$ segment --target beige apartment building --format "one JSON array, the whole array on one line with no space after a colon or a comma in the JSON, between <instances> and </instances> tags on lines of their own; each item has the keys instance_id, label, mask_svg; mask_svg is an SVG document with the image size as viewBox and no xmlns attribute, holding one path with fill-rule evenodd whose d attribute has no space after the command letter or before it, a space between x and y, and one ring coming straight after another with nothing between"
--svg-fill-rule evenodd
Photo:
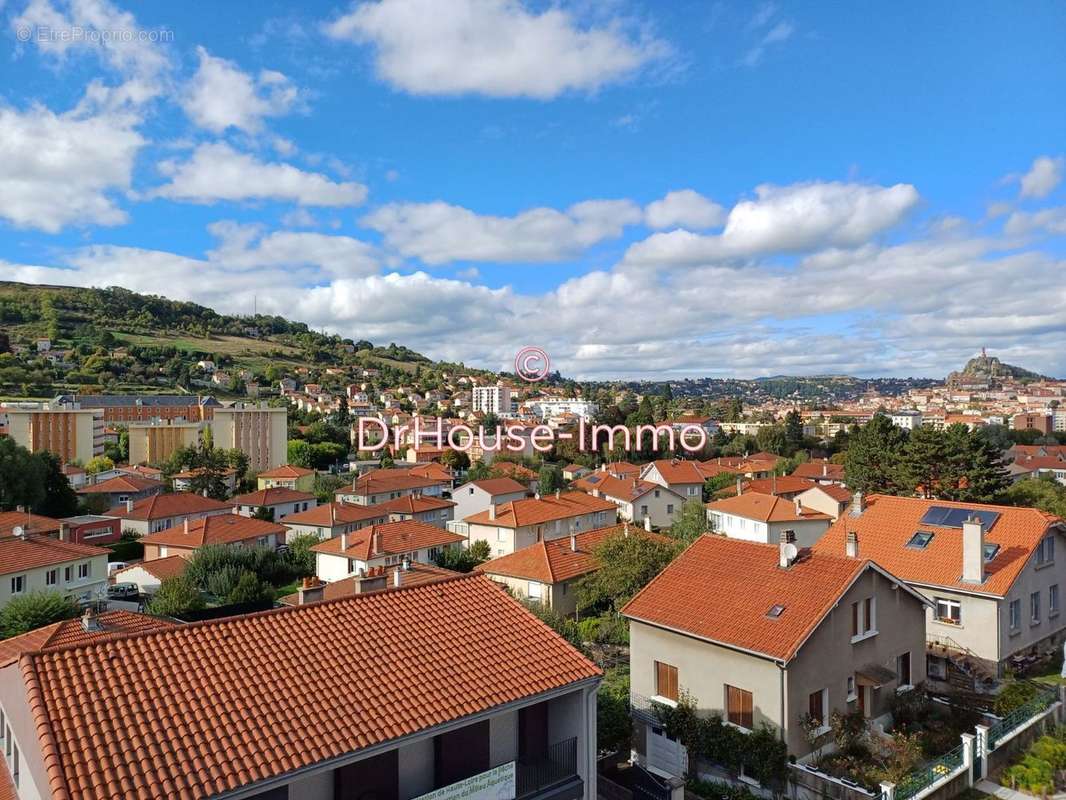
<instances>
[{"instance_id":1,"label":"beige apartment building","mask_svg":"<svg viewBox=\"0 0 1066 800\"><path fill-rule=\"evenodd\" d=\"M256 473L287 464L287 410L282 407L270 407L264 404L237 403L232 406L216 408L211 421L212 442L216 448L241 450L249 457L249 472Z\"/></svg>"},{"instance_id":2,"label":"beige apartment building","mask_svg":"<svg viewBox=\"0 0 1066 800\"><path fill-rule=\"evenodd\" d=\"M129 448L129 463L134 464L160 464L166 461L177 449L185 447L195 447L199 444L201 424L197 422L186 422L178 420L156 420L149 422L131 422L128 426Z\"/></svg>"},{"instance_id":3,"label":"beige apartment building","mask_svg":"<svg viewBox=\"0 0 1066 800\"><path fill-rule=\"evenodd\" d=\"M2 410L8 421L8 434L17 443L33 452L50 451L65 463L79 462L83 464L104 452L104 425L103 412L98 409L61 408L48 403L13 403L3 405Z\"/></svg>"}]
</instances>

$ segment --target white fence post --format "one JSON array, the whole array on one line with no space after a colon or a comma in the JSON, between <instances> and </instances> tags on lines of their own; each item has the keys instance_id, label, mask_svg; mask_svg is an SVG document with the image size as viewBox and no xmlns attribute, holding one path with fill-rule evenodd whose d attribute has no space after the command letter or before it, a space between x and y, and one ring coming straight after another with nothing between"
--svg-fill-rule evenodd
<instances>
[{"instance_id":1,"label":"white fence post","mask_svg":"<svg viewBox=\"0 0 1066 800\"><path fill-rule=\"evenodd\" d=\"M882 800L895 800L895 784L890 782L882 782L880 786L882 793Z\"/></svg>"},{"instance_id":2,"label":"white fence post","mask_svg":"<svg viewBox=\"0 0 1066 800\"><path fill-rule=\"evenodd\" d=\"M984 725L975 725L976 737L976 754L979 764L979 768L974 776L974 781L982 780L986 778L988 773L988 764L989 752L988 743L989 727Z\"/></svg>"},{"instance_id":3,"label":"white fence post","mask_svg":"<svg viewBox=\"0 0 1066 800\"><path fill-rule=\"evenodd\" d=\"M972 787L976 781L973 772L974 746L975 736L972 734L965 733L961 734L963 753L963 765L966 769L967 783L967 787Z\"/></svg>"}]
</instances>

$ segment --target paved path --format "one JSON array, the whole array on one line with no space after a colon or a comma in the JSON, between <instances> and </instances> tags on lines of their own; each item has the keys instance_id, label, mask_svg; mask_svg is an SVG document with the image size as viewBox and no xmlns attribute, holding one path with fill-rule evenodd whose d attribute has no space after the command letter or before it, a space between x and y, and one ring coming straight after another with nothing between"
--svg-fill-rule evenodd
<instances>
[{"instance_id":1,"label":"paved path","mask_svg":"<svg viewBox=\"0 0 1066 800\"><path fill-rule=\"evenodd\" d=\"M999 800L1033 800L1033 796L993 783L986 779L976 782L976 788L985 793L1001 799Z\"/></svg>"}]
</instances>

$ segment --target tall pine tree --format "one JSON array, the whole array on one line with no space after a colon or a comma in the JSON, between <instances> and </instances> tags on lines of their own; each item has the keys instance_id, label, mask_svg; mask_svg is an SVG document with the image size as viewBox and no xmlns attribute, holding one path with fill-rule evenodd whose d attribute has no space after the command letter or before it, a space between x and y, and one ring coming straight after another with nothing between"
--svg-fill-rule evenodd
<instances>
[{"instance_id":1,"label":"tall pine tree","mask_svg":"<svg viewBox=\"0 0 1066 800\"><path fill-rule=\"evenodd\" d=\"M867 424L856 429L850 438L848 450L844 461L846 481L849 488L867 493L902 494L905 483L902 476L901 457L906 438L906 434L881 413L877 413Z\"/></svg>"}]
</instances>

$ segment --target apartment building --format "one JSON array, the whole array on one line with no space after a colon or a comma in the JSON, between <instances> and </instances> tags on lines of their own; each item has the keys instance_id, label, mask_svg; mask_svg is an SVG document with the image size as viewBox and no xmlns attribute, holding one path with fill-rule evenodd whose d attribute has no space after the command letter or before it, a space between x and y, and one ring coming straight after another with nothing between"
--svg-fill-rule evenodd
<instances>
[{"instance_id":1,"label":"apartment building","mask_svg":"<svg viewBox=\"0 0 1066 800\"><path fill-rule=\"evenodd\" d=\"M202 423L198 421L191 422L180 419L162 419L145 422L129 422L127 427L129 444L129 463L134 464L164 464L176 450L182 448L199 446Z\"/></svg>"},{"instance_id":2,"label":"apartment building","mask_svg":"<svg viewBox=\"0 0 1066 800\"><path fill-rule=\"evenodd\" d=\"M491 796L543 800L596 799L595 721L599 669L484 576L469 576L190 625L125 635L79 644L76 659L65 646L27 654L0 669L0 698L7 769L19 798L66 797L94 800L132 795L153 800L225 796L274 800L328 800L369 796L410 800L443 790L437 797ZM93 741L108 742L108 747L86 747ZM194 718L196 735L186 735Z\"/></svg>"},{"instance_id":3,"label":"apartment building","mask_svg":"<svg viewBox=\"0 0 1066 800\"><path fill-rule=\"evenodd\" d=\"M606 526L615 522L617 513L613 502L575 491L565 493L557 492L554 496L529 498L511 501L501 505L492 505L486 510L466 518L467 532L470 542L481 540L488 542L493 555L501 556L543 540L565 537L572 533Z\"/></svg>"},{"instance_id":4,"label":"apartment building","mask_svg":"<svg viewBox=\"0 0 1066 800\"><path fill-rule=\"evenodd\" d=\"M814 552L786 543L766 544L706 535L697 540L621 610L630 623L630 666L632 701L637 732L635 750L642 766L679 777L687 770L714 773L714 764L689 764L683 747L663 734L653 705L676 705L683 691L692 697L701 716L716 715L728 723L748 732L765 725L780 733L790 752L802 759L813 751L802 724L808 715L820 723L822 735L828 734L831 713L861 712L865 718L884 721L895 694L924 680L924 625L927 599L859 553L854 541L837 552Z\"/></svg>"},{"instance_id":5,"label":"apartment building","mask_svg":"<svg viewBox=\"0 0 1066 800\"><path fill-rule=\"evenodd\" d=\"M511 412L511 391L508 387L498 384L491 386L481 386L472 388L472 411L486 414L490 413L500 416L508 416Z\"/></svg>"},{"instance_id":6,"label":"apartment building","mask_svg":"<svg viewBox=\"0 0 1066 800\"><path fill-rule=\"evenodd\" d=\"M232 406L215 408L211 420L212 439L215 447L225 449L238 449L249 457L249 472L254 473L280 466L287 462L287 410L282 407L270 407L265 404L237 403Z\"/></svg>"},{"instance_id":7,"label":"apartment building","mask_svg":"<svg viewBox=\"0 0 1066 800\"><path fill-rule=\"evenodd\" d=\"M856 492L850 508L814 546L815 552L837 552L851 532L857 535L865 555L932 600L927 616L930 679L947 680L962 663L982 666L990 679L1004 674L1014 655L1058 649L1066 638L1066 618L1062 613L1062 593L1066 587L1066 559L1062 541L1066 528L1062 520L1035 509L875 495L867 498Z\"/></svg>"},{"instance_id":8,"label":"apartment building","mask_svg":"<svg viewBox=\"0 0 1066 800\"><path fill-rule=\"evenodd\" d=\"M108 550L98 547L27 532L19 526L11 535L0 537L0 608L14 598L35 591L56 591L83 603L88 603L106 600Z\"/></svg>"},{"instance_id":9,"label":"apartment building","mask_svg":"<svg viewBox=\"0 0 1066 800\"><path fill-rule=\"evenodd\" d=\"M95 457L102 455L104 450L104 421L102 411L91 409L64 408L50 403L8 403L1 407L7 418L7 434L19 445L33 452L48 451L54 454L64 463L75 462L86 463Z\"/></svg>"},{"instance_id":10,"label":"apartment building","mask_svg":"<svg viewBox=\"0 0 1066 800\"><path fill-rule=\"evenodd\" d=\"M211 419L213 412L222 405L212 396L174 395L86 395L68 394L56 396L55 403L61 407L102 411L104 423L146 423L156 419L176 421L198 422Z\"/></svg>"},{"instance_id":11,"label":"apartment building","mask_svg":"<svg viewBox=\"0 0 1066 800\"><path fill-rule=\"evenodd\" d=\"M921 427L923 423L922 413L916 410L897 410L887 412L890 420L895 426L908 431Z\"/></svg>"},{"instance_id":12,"label":"apartment building","mask_svg":"<svg viewBox=\"0 0 1066 800\"><path fill-rule=\"evenodd\" d=\"M786 531L792 534L792 539L799 547L809 547L819 540L828 529L832 520L831 516L804 506L798 497L791 500L773 495L748 492L706 504L708 521L713 531L731 538L770 544L777 543Z\"/></svg>"}]
</instances>

